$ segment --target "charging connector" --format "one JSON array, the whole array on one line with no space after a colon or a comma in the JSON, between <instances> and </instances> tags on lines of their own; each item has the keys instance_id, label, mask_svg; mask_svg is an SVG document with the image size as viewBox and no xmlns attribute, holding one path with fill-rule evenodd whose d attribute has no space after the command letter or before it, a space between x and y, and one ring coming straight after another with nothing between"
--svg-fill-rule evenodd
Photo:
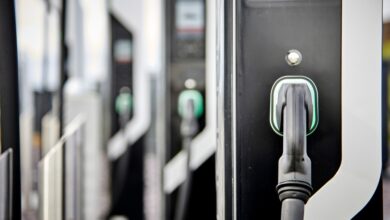
<instances>
[{"instance_id":1,"label":"charging connector","mask_svg":"<svg viewBox=\"0 0 390 220\"><path fill-rule=\"evenodd\" d=\"M123 129L125 125L130 119L132 109L133 101L132 94L131 96L130 89L127 87L122 87L119 94L116 98L115 101L115 109L119 116L119 123L122 129Z\"/></svg>"},{"instance_id":2,"label":"charging connector","mask_svg":"<svg viewBox=\"0 0 390 220\"><path fill-rule=\"evenodd\" d=\"M283 153L279 160L278 183L277 187L279 198L282 203L281 220L303 220L304 205L311 195L312 190L311 183L311 161L307 154L306 136L314 131L318 124L318 98L316 86L310 79L300 76L295 77L284 77L276 81L271 92L271 101L270 122L272 127L276 133L283 136Z\"/></svg>"}]
</instances>

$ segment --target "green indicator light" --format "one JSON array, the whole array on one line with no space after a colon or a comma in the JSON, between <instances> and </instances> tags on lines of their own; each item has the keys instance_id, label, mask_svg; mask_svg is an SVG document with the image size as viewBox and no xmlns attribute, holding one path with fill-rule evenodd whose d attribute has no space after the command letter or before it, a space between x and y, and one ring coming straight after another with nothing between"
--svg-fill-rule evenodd
<instances>
[{"instance_id":1,"label":"green indicator light","mask_svg":"<svg viewBox=\"0 0 390 220\"><path fill-rule=\"evenodd\" d=\"M132 108L132 97L130 93L122 93L118 95L115 101L115 109L118 114L122 114L130 112Z\"/></svg>"},{"instance_id":2,"label":"green indicator light","mask_svg":"<svg viewBox=\"0 0 390 220\"><path fill-rule=\"evenodd\" d=\"M203 96L202 95L199 91L195 90L185 90L180 93L178 101L178 111L180 116L183 116L183 110L187 102L192 99L194 104L194 106L195 116L198 118L202 116L204 112Z\"/></svg>"}]
</instances>

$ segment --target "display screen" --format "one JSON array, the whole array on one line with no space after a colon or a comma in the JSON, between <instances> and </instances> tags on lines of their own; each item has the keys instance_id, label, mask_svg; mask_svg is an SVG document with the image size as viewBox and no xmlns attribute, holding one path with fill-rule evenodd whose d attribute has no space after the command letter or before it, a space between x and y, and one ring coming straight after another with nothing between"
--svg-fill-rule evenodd
<instances>
[{"instance_id":1,"label":"display screen","mask_svg":"<svg viewBox=\"0 0 390 220\"><path fill-rule=\"evenodd\" d=\"M204 0L178 0L175 4L174 35L173 39L174 51L174 59L204 59L205 27L205 5Z\"/></svg>"},{"instance_id":2,"label":"display screen","mask_svg":"<svg viewBox=\"0 0 390 220\"><path fill-rule=\"evenodd\" d=\"M131 40L127 39L120 39L114 42L114 58L117 63L130 63L132 59L132 44Z\"/></svg>"},{"instance_id":3,"label":"display screen","mask_svg":"<svg viewBox=\"0 0 390 220\"><path fill-rule=\"evenodd\" d=\"M178 1L176 4L176 17L175 22L177 38L181 39L202 39L204 35L204 5L203 1L188 0L186 1Z\"/></svg>"}]
</instances>

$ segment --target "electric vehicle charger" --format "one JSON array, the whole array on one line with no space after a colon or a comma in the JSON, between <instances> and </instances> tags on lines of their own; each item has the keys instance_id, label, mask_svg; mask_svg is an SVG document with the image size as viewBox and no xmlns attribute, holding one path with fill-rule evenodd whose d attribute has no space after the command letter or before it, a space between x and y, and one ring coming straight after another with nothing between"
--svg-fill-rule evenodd
<instances>
[{"instance_id":1,"label":"electric vehicle charger","mask_svg":"<svg viewBox=\"0 0 390 220\"><path fill-rule=\"evenodd\" d=\"M119 121L120 128L123 132L127 123L130 119L133 105L133 98L128 87L123 87L118 95L115 100L115 109L119 117ZM119 203L119 199L124 190L125 186L125 181L127 174L128 167L130 163L131 153L127 152L123 157L119 158L117 166L114 172L116 173L113 182L114 187L113 198L113 204L115 205ZM130 148L127 150L129 151L132 149Z\"/></svg>"},{"instance_id":2,"label":"electric vehicle charger","mask_svg":"<svg viewBox=\"0 0 390 220\"><path fill-rule=\"evenodd\" d=\"M281 220L303 220L304 216L304 206L311 195L312 191L311 180L311 161L307 154L306 136L314 132L318 124L318 93L315 84L309 78L302 76L286 76L277 80L272 88L271 95L270 124L274 131L278 134L283 136L283 153L279 160L278 182L277 189L282 206L281 215Z\"/></svg>"},{"instance_id":3,"label":"electric vehicle charger","mask_svg":"<svg viewBox=\"0 0 390 220\"><path fill-rule=\"evenodd\" d=\"M175 216L174 220L182 220L186 219L187 208L188 206L191 188L192 176L192 172L190 167L191 155L191 143L194 137L197 133L199 129L198 119L202 116L204 111L203 102L203 98L200 92L195 90L185 90L180 93L178 100L178 112L182 119L181 123L180 132L182 139L182 147L185 152L187 156L186 167L186 178L179 190Z\"/></svg>"}]
</instances>

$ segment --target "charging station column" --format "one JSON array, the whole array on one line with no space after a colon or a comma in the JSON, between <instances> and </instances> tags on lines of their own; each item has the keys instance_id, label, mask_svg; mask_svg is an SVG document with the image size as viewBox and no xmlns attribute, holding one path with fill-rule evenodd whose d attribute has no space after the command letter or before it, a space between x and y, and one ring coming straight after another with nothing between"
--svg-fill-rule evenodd
<instances>
[{"instance_id":1,"label":"charging station column","mask_svg":"<svg viewBox=\"0 0 390 220\"><path fill-rule=\"evenodd\" d=\"M218 140L217 153L218 219L382 219L382 212L380 174L380 126L380 89L381 1L349 0L311 1L307 0L276 1L266 0L219 0L218 42L219 63L218 102ZM311 91L303 79L310 79L318 90L318 100L309 101L308 97L315 97L317 92ZM273 95L280 79L295 78L279 89L279 100ZM315 119L310 110L317 101L319 118ZM302 111L297 111L301 106L302 98L307 98ZM366 62L360 62L356 54L364 55ZM364 19L357 15L358 10L367 14ZM273 107L280 110L272 115ZM289 197L299 201L290 203ZM289 102L296 107L288 109ZM291 132L291 123L297 125ZM300 94L298 99L292 94ZM339 198L342 193L344 202ZM308 113L302 118L302 112ZM284 201L288 201L284 210ZM309 131L315 127L315 132Z\"/></svg>"},{"instance_id":2,"label":"charging station column","mask_svg":"<svg viewBox=\"0 0 390 220\"><path fill-rule=\"evenodd\" d=\"M15 1L1 1L0 4L0 62L0 86L1 136L1 142L0 153L12 151L12 158L5 158L6 160L12 159L12 168L10 171L9 175L4 175L11 179L7 183L13 186L5 190L11 190L11 192L7 191L3 193L9 193L9 196L0 195L0 199L8 198L10 200L4 201L0 201L0 218L4 217L6 219L21 219L21 194L20 171L20 151L19 118L19 106L18 75L16 26L15 15ZM3 155L1 159L1 166L5 165L3 162L4 157L8 157L11 155ZM3 210L3 202L8 202L5 205L8 210ZM0 173L4 171L2 166ZM0 178L3 178L3 172ZM12 200L12 204L8 203Z\"/></svg>"},{"instance_id":3,"label":"charging station column","mask_svg":"<svg viewBox=\"0 0 390 220\"><path fill-rule=\"evenodd\" d=\"M111 134L113 136L120 134L125 133L127 124L133 119L133 100L134 90L133 77L134 59L142 59L142 57L134 57L133 48L134 41L132 31L124 25L119 15L112 9L110 15L111 37L112 69L110 79L111 86L110 87L111 96L110 100ZM112 179L111 181L112 201L110 216L118 216L122 215L132 219L144 219L143 195L144 185L143 179L144 149L145 147L144 140L143 136L133 144L124 143L126 150L118 157L112 160L111 167ZM126 5L121 5L121 7L126 7Z\"/></svg>"},{"instance_id":4,"label":"charging station column","mask_svg":"<svg viewBox=\"0 0 390 220\"><path fill-rule=\"evenodd\" d=\"M165 219L215 219L216 214L215 181L215 158L213 154L215 150L215 130L210 122L215 117L213 111L209 111L215 103L209 102L211 98L208 92L213 91L209 85L210 79L208 74L214 76L214 72L207 70L207 41L208 19L207 15L209 2L204 0L165 0L165 11L166 25L165 30L166 48L165 59L166 63L165 106L166 116L165 120L166 150L164 173L165 209Z\"/></svg>"}]
</instances>

